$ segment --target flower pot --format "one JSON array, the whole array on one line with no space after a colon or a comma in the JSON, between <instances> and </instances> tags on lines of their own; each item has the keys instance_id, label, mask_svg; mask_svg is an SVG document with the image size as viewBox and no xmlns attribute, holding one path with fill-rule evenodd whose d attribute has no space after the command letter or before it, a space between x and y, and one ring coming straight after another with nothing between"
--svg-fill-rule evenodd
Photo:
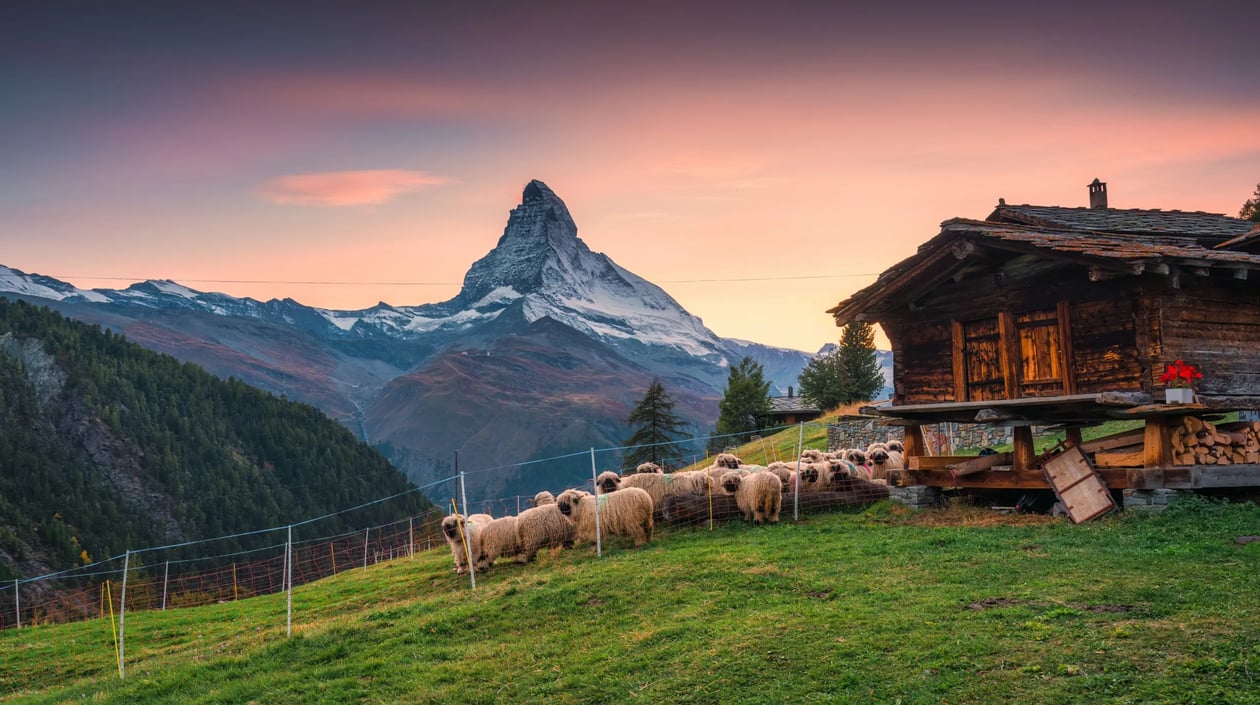
<instances>
[{"instance_id":1,"label":"flower pot","mask_svg":"<svg viewBox=\"0 0 1260 705\"><path fill-rule=\"evenodd\" d=\"M1189 404L1194 403L1194 393L1192 388L1167 388L1165 392L1166 403L1173 404Z\"/></svg>"}]
</instances>

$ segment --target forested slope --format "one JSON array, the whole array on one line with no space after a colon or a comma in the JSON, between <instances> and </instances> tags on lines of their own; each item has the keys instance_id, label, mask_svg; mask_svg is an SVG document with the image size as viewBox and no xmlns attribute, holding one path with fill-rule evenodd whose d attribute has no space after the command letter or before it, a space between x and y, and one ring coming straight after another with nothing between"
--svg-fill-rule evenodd
<instances>
[{"instance_id":1,"label":"forested slope","mask_svg":"<svg viewBox=\"0 0 1260 705\"><path fill-rule=\"evenodd\" d=\"M198 367L147 350L111 332L69 320L49 310L0 298L0 577L27 577L86 563L133 548L183 542L290 524L410 490L412 485L377 452L316 409L262 392L237 380L222 381ZM398 499L321 523L320 532L330 533L423 511L431 505L416 491ZM248 537L228 546L249 547Z\"/></svg>"}]
</instances>

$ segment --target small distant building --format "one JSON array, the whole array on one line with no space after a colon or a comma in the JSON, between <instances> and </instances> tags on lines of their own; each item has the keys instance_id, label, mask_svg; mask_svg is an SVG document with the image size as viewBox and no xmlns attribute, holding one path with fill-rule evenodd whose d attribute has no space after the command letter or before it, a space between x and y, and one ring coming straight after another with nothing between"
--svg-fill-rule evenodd
<instances>
[{"instance_id":1,"label":"small distant building","mask_svg":"<svg viewBox=\"0 0 1260 705\"><path fill-rule=\"evenodd\" d=\"M1002 488L1049 487L1032 444L1031 427L1057 425L1080 446L1080 429L1114 418L1146 420L1146 431L1100 444L1085 444L1110 489L1234 487L1260 485L1260 471L1247 444L1235 458L1207 462L1188 453L1171 436L1188 416L1260 408L1260 232L1248 221L1210 213L1110 208L1104 182L1089 183L1090 208L1007 205L1003 200L985 220L951 219L914 254L881 274L876 282L829 310L839 327L856 320L881 324L894 353L894 404L876 411L906 429L907 483ZM1004 465L963 465L963 460L927 457L920 426L945 422L988 423L1014 428L1013 456ZM1153 403L1165 390L1160 378L1167 364L1181 358L1196 365L1203 373L1196 404L1179 407Z\"/></svg>"},{"instance_id":2,"label":"small distant building","mask_svg":"<svg viewBox=\"0 0 1260 705\"><path fill-rule=\"evenodd\" d=\"M816 405L801 397L795 396L793 388L789 385L787 396L781 397L770 397L771 407L771 426L778 426L791 425L813 420L821 416L822 412Z\"/></svg>"}]
</instances>

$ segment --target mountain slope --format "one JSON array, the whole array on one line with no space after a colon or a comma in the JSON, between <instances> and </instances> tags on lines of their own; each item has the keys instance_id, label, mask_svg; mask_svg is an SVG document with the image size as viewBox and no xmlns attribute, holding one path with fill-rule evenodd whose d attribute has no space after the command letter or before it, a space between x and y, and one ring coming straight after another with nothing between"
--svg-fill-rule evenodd
<instances>
[{"instance_id":1,"label":"mountain slope","mask_svg":"<svg viewBox=\"0 0 1260 705\"><path fill-rule=\"evenodd\" d=\"M700 435L714 424L729 365L747 356L763 363L774 393L783 393L811 357L806 353L719 338L661 289L586 246L564 202L541 181L527 184L495 247L469 267L459 294L445 302L408 307L383 304L356 312L311 308L289 299L264 302L196 291L171 281L145 281L121 290L80 290L58 281L0 266L0 291L53 306L66 315L106 326L152 348L197 363L218 376L233 377L317 406L371 443L378 443L418 483L450 468L454 449L463 449L466 459L498 465L601 445L616 446L630 433L623 421L653 378L660 378L679 407L679 413ZM522 471L509 471L481 481L481 490L531 493L539 482ZM569 422L557 425L560 413L580 414Z\"/></svg>"},{"instance_id":2,"label":"mountain slope","mask_svg":"<svg viewBox=\"0 0 1260 705\"><path fill-rule=\"evenodd\" d=\"M43 574L109 556L127 549L189 541L281 526L408 491L406 480L379 454L313 408L275 397L238 381L225 382L192 365L149 351L112 333L66 319L49 310L0 298L0 515L0 576ZM347 518L331 517L320 529L347 527L426 508L428 502L414 493Z\"/></svg>"}]
</instances>

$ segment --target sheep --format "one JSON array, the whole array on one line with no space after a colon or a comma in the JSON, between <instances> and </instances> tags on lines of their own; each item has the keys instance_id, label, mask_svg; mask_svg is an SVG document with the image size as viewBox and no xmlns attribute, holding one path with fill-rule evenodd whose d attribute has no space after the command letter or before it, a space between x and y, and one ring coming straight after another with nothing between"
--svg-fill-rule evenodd
<instances>
[{"instance_id":1,"label":"sheep","mask_svg":"<svg viewBox=\"0 0 1260 705\"><path fill-rule=\"evenodd\" d=\"M635 487L647 491L652 500L654 511L658 518L663 516L662 510L664 499L671 495L694 494L703 494L709 491L705 471L691 471L667 474L642 473L627 475L622 477L611 471L606 471L598 476L596 482L598 493L602 495L617 491L622 488Z\"/></svg>"},{"instance_id":2,"label":"sheep","mask_svg":"<svg viewBox=\"0 0 1260 705\"><path fill-rule=\"evenodd\" d=\"M517 516L516 529L517 555L515 560L519 563L527 563L534 560L538 551L544 547L554 547L572 548L576 537L574 526L562 515L554 498L549 491L538 495L546 494L550 498L550 502L537 503L535 507L523 511Z\"/></svg>"},{"instance_id":3,"label":"sheep","mask_svg":"<svg viewBox=\"0 0 1260 705\"><path fill-rule=\"evenodd\" d=\"M891 450L888 444L877 442L868 446L868 455L870 462L870 477L874 480L881 480L886 482L889 470L899 469L903 467L904 461L902 453Z\"/></svg>"},{"instance_id":4,"label":"sheep","mask_svg":"<svg viewBox=\"0 0 1260 705\"><path fill-rule=\"evenodd\" d=\"M480 552L477 556L476 567L478 571L486 571L500 556L511 556L515 557L518 552L517 547L517 517L509 516L492 520L480 528L479 535Z\"/></svg>"},{"instance_id":5,"label":"sheep","mask_svg":"<svg viewBox=\"0 0 1260 705\"><path fill-rule=\"evenodd\" d=\"M555 495L549 491L544 490L537 493L531 501L533 507L538 507L555 504Z\"/></svg>"},{"instance_id":6,"label":"sheep","mask_svg":"<svg viewBox=\"0 0 1260 705\"><path fill-rule=\"evenodd\" d=\"M719 453L715 458L712 467L720 467L730 469L737 469L744 463L741 459L733 454L729 453Z\"/></svg>"},{"instance_id":7,"label":"sheep","mask_svg":"<svg viewBox=\"0 0 1260 705\"><path fill-rule=\"evenodd\" d=\"M867 458L865 453L863 450L855 448L844 449L841 453L842 458L855 465L865 465L867 462Z\"/></svg>"},{"instance_id":8,"label":"sheep","mask_svg":"<svg viewBox=\"0 0 1260 705\"><path fill-rule=\"evenodd\" d=\"M771 463L766 467L766 471L775 474L780 480L782 485L783 491L789 491L792 484L793 467L787 463L782 461L776 461Z\"/></svg>"},{"instance_id":9,"label":"sheep","mask_svg":"<svg viewBox=\"0 0 1260 705\"><path fill-rule=\"evenodd\" d=\"M760 471L744 474L731 471L721 477L720 486L725 493L734 495L738 506L746 521L759 524L764 522L777 523L782 503L782 484L778 476L766 471Z\"/></svg>"},{"instance_id":10,"label":"sheep","mask_svg":"<svg viewBox=\"0 0 1260 705\"><path fill-rule=\"evenodd\" d=\"M799 456L802 463L810 463L822 461L824 454L822 451L815 449L804 449Z\"/></svg>"},{"instance_id":11,"label":"sheep","mask_svg":"<svg viewBox=\"0 0 1260 705\"><path fill-rule=\"evenodd\" d=\"M471 515L465 519L462 515L452 514L444 518L441 525L443 534L450 547L454 561L454 571L458 574L462 574L468 571L468 554L477 557L481 554L480 537L480 530L493 521L489 514L477 514ZM468 544L468 548L463 544L466 540Z\"/></svg>"},{"instance_id":12,"label":"sheep","mask_svg":"<svg viewBox=\"0 0 1260 705\"><path fill-rule=\"evenodd\" d=\"M649 462L638 465L636 468L636 473L641 474L661 474L664 472L661 466L653 462Z\"/></svg>"},{"instance_id":13,"label":"sheep","mask_svg":"<svg viewBox=\"0 0 1260 705\"><path fill-rule=\"evenodd\" d=\"M573 524L580 539L594 542L596 537L596 505L598 502L599 528L602 536L617 535L632 538L636 548L651 540L653 528L653 507L651 497L645 490L633 487L626 487L612 493L596 496L581 490L570 489L563 492L556 498L559 511Z\"/></svg>"},{"instance_id":14,"label":"sheep","mask_svg":"<svg viewBox=\"0 0 1260 705\"><path fill-rule=\"evenodd\" d=\"M739 510L734 496L720 493L711 494L689 494L671 495L664 498L662 510L664 519L674 525L698 525L708 522L712 518L721 518L735 515Z\"/></svg>"},{"instance_id":15,"label":"sheep","mask_svg":"<svg viewBox=\"0 0 1260 705\"><path fill-rule=\"evenodd\" d=\"M904 454L904 445L902 441L892 438L887 441L888 450L895 451Z\"/></svg>"}]
</instances>

